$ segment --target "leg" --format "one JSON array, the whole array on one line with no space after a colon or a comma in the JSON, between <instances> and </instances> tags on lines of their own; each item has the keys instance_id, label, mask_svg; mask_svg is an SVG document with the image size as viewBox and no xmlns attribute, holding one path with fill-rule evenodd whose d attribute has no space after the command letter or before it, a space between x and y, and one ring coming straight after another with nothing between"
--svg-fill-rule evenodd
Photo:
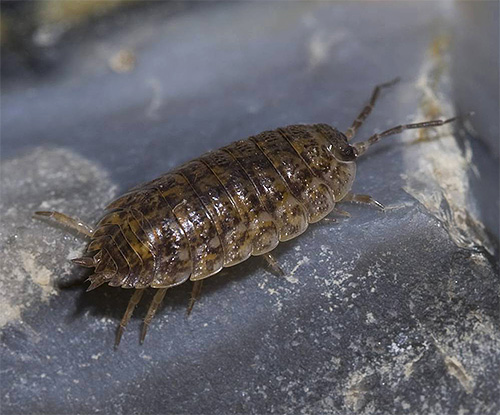
<instances>
[{"instance_id":1,"label":"leg","mask_svg":"<svg viewBox=\"0 0 500 415\"><path fill-rule=\"evenodd\" d=\"M374 199L370 196L369 195L357 194L349 193L340 201L345 202L355 202L360 203L369 204L378 208L383 211L385 208L382 204Z\"/></svg>"},{"instance_id":2,"label":"leg","mask_svg":"<svg viewBox=\"0 0 500 415\"><path fill-rule=\"evenodd\" d=\"M333 213L343 216L347 217L351 217L351 215L350 213L335 206L332 212Z\"/></svg>"},{"instance_id":3,"label":"leg","mask_svg":"<svg viewBox=\"0 0 500 415\"><path fill-rule=\"evenodd\" d=\"M194 282L189 303L187 311L187 315L189 316L191 312L196 301L198 300L201 293L202 286L203 284L203 280L196 280L198 281L194 281Z\"/></svg>"},{"instance_id":4,"label":"leg","mask_svg":"<svg viewBox=\"0 0 500 415\"><path fill-rule=\"evenodd\" d=\"M108 275L100 273L98 274L92 274L85 282L89 281L91 283L86 290L86 292L92 291L105 283L110 281L110 279L109 275ZM141 299L139 298L138 302Z\"/></svg>"},{"instance_id":5,"label":"leg","mask_svg":"<svg viewBox=\"0 0 500 415\"><path fill-rule=\"evenodd\" d=\"M267 253L262 255L262 256L269 266L273 272L274 273L278 276L283 276L286 274L285 273L279 265L276 259L272 254L268 253Z\"/></svg>"},{"instance_id":6,"label":"leg","mask_svg":"<svg viewBox=\"0 0 500 415\"><path fill-rule=\"evenodd\" d=\"M369 147L377 142L382 138L388 136L398 134L408 129L416 129L432 127L441 126L448 123L455 121L459 117L454 117L449 119L443 120L437 120L429 121L418 123L402 125L397 126L380 133L372 135L368 140L361 142L355 143L353 146L356 152L356 156L358 157L364 153Z\"/></svg>"},{"instance_id":7,"label":"leg","mask_svg":"<svg viewBox=\"0 0 500 415\"><path fill-rule=\"evenodd\" d=\"M335 206L331 213L332 213L346 217L351 217L350 213ZM327 223L332 224L337 223L337 219L333 218L326 216L328 217L324 217L321 221L324 223Z\"/></svg>"},{"instance_id":8,"label":"leg","mask_svg":"<svg viewBox=\"0 0 500 415\"><path fill-rule=\"evenodd\" d=\"M84 223L77 219L68 216L62 213L54 211L36 211L35 215L53 218L57 222L63 225L75 230L80 233L88 237L91 237L93 233L93 229L88 225Z\"/></svg>"},{"instance_id":9,"label":"leg","mask_svg":"<svg viewBox=\"0 0 500 415\"><path fill-rule=\"evenodd\" d=\"M116 350L120 342L123 332L129 321L136 306L140 301L144 292L144 289L137 289L134 293L130 299L126 310L119 325L115 340L115 348Z\"/></svg>"},{"instance_id":10,"label":"leg","mask_svg":"<svg viewBox=\"0 0 500 415\"><path fill-rule=\"evenodd\" d=\"M84 257L80 258L75 258L71 259L72 262L76 264L87 268L91 268L96 266L96 263L95 263L93 258L89 257Z\"/></svg>"},{"instance_id":11,"label":"leg","mask_svg":"<svg viewBox=\"0 0 500 415\"><path fill-rule=\"evenodd\" d=\"M381 89L384 88L389 87L393 85L398 82L399 82L400 78L398 77L391 81L383 84L377 85L374 89L369 104L365 106L352 125L346 132L345 134L348 139L352 139L355 135L359 127L360 127L371 112L378 98Z\"/></svg>"},{"instance_id":12,"label":"leg","mask_svg":"<svg viewBox=\"0 0 500 415\"><path fill-rule=\"evenodd\" d=\"M159 306L163 300L168 288L160 288L156 293L153 299L149 308L144 322L140 340L141 345L143 343L149 326Z\"/></svg>"}]
</instances>

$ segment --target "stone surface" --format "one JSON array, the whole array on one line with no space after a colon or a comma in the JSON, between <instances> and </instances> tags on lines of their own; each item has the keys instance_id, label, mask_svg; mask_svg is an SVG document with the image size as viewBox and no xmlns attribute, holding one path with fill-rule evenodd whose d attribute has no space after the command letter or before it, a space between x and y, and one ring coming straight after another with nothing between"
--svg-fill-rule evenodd
<instances>
[{"instance_id":1,"label":"stone surface","mask_svg":"<svg viewBox=\"0 0 500 415\"><path fill-rule=\"evenodd\" d=\"M85 286L60 284L85 279L85 271L67 262L84 248L85 241L55 225L31 217L32 210L54 208L93 223L114 195L200 154L256 132L292 123L326 122L346 130L368 98L374 85L401 75L403 82L384 94L357 139L404 122L451 116L463 107L463 97L455 107L456 83L468 69L463 58L457 66L452 46L459 28L470 14L480 21L499 11L495 3L476 4L472 10L447 3L242 3L171 5L164 3L122 12L73 31L51 50L52 66L42 73L21 72L2 79L2 208L0 293L2 301L1 397L2 414L143 413L194 414L232 413L491 414L500 412L500 356L498 250L498 158L481 116L447 129L407 133L376 145L359 163L354 192L370 194L388 207L384 213L365 206L342 205L353 217L311 226L302 237L281 245L275 252L287 275L283 279L270 274L258 257L207 280L190 319L185 316L191 284L170 289L142 347L138 344L140 325L153 294L148 293L136 312L116 352L112 347L116 328L131 292L105 286L86 294ZM127 70L116 71L116 56L129 56ZM484 35L498 28L498 20L484 22ZM489 88L498 90L498 77L491 77ZM498 129L498 112L488 121ZM481 40L482 26L473 35Z\"/></svg>"}]
</instances>

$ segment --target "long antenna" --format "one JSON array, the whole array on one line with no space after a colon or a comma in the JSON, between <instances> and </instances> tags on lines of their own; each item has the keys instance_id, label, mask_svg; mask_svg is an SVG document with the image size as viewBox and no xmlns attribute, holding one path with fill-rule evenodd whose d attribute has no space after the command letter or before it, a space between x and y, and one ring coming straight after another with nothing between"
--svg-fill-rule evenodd
<instances>
[{"instance_id":1,"label":"long antenna","mask_svg":"<svg viewBox=\"0 0 500 415\"><path fill-rule=\"evenodd\" d=\"M351 140L355 135L357 131L361 126L373 109L378 98L380 93L381 89L390 87L394 85L400 81L400 77L398 77L386 83L377 85L374 89L371 98L369 102L363 109L358 116L354 121L351 126L346 132L345 134L348 140Z\"/></svg>"},{"instance_id":2,"label":"long antenna","mask_svg":"<svg viewBox=\"0 0 500 415\"><path fill-rule=\"evenodd\" d=\"M450 123L460 118L461 117L456 116L445 120L435 120L409 124L401 125L391 128L383 132L372 135L368 140L360 142L353 144L355 150L358 157L364 153L372 145L376 143L385 137L397 134L409 129L417 129L441 126L445 124ZM468 116L473 114L474 113L469 113Z\"/></svg>"}]
</instances>

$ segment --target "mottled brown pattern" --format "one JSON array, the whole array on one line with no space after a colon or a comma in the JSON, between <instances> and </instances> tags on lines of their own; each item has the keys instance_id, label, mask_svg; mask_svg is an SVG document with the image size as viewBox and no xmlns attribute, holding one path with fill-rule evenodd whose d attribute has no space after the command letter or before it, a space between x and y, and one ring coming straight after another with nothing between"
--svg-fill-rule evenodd
<instances>
[{"instance_id":1,"label":"mottled brown pattern","mask_svg":"<svg viewBox=\"0 0 500 415\"><path fill-rule=\"evenodd\" d=\"M91 289L107 281L110 285L128 288L168 288L190 279L196 281L213 275L225 267L245 261L251 255L261 255L274 249L279 242L291 239L305 231L308 225L325 217L349 190L355 175L355 164L341 161L348 146L345 135L324 124L311 125L294 125L258 134L248 139L235 142L219 150L208 153L152 181L136 187L110 204L107 213L98 224L87 251L96 264Z\"/></svg>"},{"instance_id":2,"label":"mottled brown pattern","mask_svg":"<svg viewBox=\"0 0 500 415\"><path fill-rule=\"evenodd\" d=\"M173 206L172 211L180 224L186 236L190 247L192 266L193 271L190 277L193 280L205 278L216 273L222 269L224 257L221 241L215 226L202 202L189 183L182 175L178 173L180 169L170 174L165 176L166 180L157 186L162 196L167 201L170 206Z\"/></svg>"},{"instance_id":3,"label":"mottled brown pattern","mask_svg":"<svg viewBox=\"0 0 500 415\"><path fill-rule=\"evenodd\" d=\"M289 141L294 148L301 156L313 172L316 177L323 179L324 183L330 191L334 201L339 202L349 191L355 178L356 166L354 162L346 163L337 159L336 155L348 146L347 140L343 134L332 127L325 124L316 124L312 125L292 125L285 128L287 137Z\"/></svg>"},{"instance_id":4,"label":"mottled brown pattern","mask_svg":"<svg viewBox=\"0 0 500 415\"><path fill-rule=\"evenodd\" d=\"M331 193L328 187L324 184L322 180L315 176L312 169L296 150L292 145L288 138L290 129L285 127L278 130L260 134L254 137L259 146L262 148L275 167L285 179L289 187L293 193L307 210L308 214L308 222L313 223L318 221L330 213L334 206L334 201Z\"/></svg>"},{"instance_id":5,"label":"mottled brown pattern","mask_svg":"<svg viewBox=\"0 0 500 415\"><path fill-rule=\"evenodd\" d=\"M259 147L250 139L238 141L225 148L240 164L248 175L257 190L260 199L266 209L271 215L277 226L280 241L285 241L293 238L301 234L307 227L307 213L304 208L291 192L277 170L273 166Z\"/></svg>"},{"instance_id":6,"label":"mottled brown pattern","mask_svg":"<svg viewBox=\"0 0 500 415\"><path fill-rule=\"evenodd\" d=\"M152 287L157 289L144 321L141 342L168 288L190 279L194 281L188 314L199 295L203 279L215 274L224 268L246 260L251 255L264 255L270 267L279 274L284 273L270 253L280 242L292 239L305 231L309 223L317 222L330 213L340 201L364 203L383 209L381 204L368 195L354 194L350 192L356 173L355 161L371 146L384 138L406 130L441 126L456 121L457 117L396 126L352 145L348 144L373 108L381 89L396 84L396 80L375 86L370 100L345 134L326 124L292 125L261 133L206 154L150 182L135 187L109 205L106 214L95 228L60 212L39 210L38 215L52 218L91 239L84 257L72 260L77 264L94 269L89 290L93 289L106 282L110 285L136 289L121 320L115 341L116 347L128 322L146 287Z\"/></svg>"},{"instance_id":7,"label":"mottled brown pattern","mask_svg":"<svg viewBox=\"0 0 500 415\"><path fill-rule=\"evenodd\" d=\"M237 242L241 255L242 260L247 259L250 255L259 255L270 251L276 247L279 242L279 238L277 228L271 216L265 208L259 197L255 187L242 167L230 153L224 149L208 153L200 158L213 172L226 190L229 196L234 203L246 228L246 233L242 239Z\"/></svg>"},{"instance_id":8,"label":"mottled brown pattern","mask_svg":"<svg viewBox=\"0 0 500 415\"><path fill-rule=\"evenodd\" d=\"M247 230L248 224L243 223L240 213L222 185L210 168L204 162L195 160L182 166L178 170L186 179L190 184L201 201L216 229L219 237L222 243L222 249L224 253L224 265L227 266L240 262L248 257L246 251L240 251L239 241L247 239Z\"/></svg>"}]
</instances>

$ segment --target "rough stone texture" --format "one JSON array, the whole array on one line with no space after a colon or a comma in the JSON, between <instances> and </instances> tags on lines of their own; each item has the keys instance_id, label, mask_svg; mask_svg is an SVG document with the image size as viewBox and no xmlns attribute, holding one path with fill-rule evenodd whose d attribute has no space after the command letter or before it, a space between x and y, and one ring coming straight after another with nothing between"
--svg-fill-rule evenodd
<instances>
[{"instance_id":1,"label":"rough stone texture","mask_svg":"<svg viewBox=\"0 0 500 415\"><path fill-rule=\"evenodd\" d=\"M70 233L61 234L61 227L56 226L41 228L41 221L34 221L32 216L35 210L71 209L75 205L79 206L83 215L95 215L116 192L116 187L110 183L107 173L101 168L65 149L51 149L39 148L2 164L1 173L1 196L0 207L2 218L0 254L2 258L0 288L2 311L0 318L0 328L11 322L21 321L21 313L33 307L37 312L41 302L45 305L50 302L50 297L60 293L53 285L57 279L61 280L75 272L68 259L76 257L83 251L81 240ZM71 200L67 200L67 195L72 195Z\"/></svg>"},{"instance_id":2,"label":"rough stone texture","mask_svg":"<svg viewBox=\"0 0 500 415\"><path fill-rule=\"evenodd\" d=\"M123 191L203 152L266 129L297 122L327 122L346 130L367 99L374 85L400 75L404 82L385 93L357 139L399 123L455 114L453 95L462 76L451 53L456 31L470 13L479 21L474 38L498 29L498 4L491 2L456 8L450 3L283 3L192 4L174 8L165 3L125 12L73 32L51 50L54 65L43 74L3 78L2 117L2 208L0 293L2 301L1 414L145 413L192 414L234 413L493 414L500 412L500 337L498 255L498 158L479 116L467 121L479 135L471 136L461 127L422 132L409 132L376 145L359 164L355 192L368 193L388 206L385 213L364 206L342 205L353 217L338 219L338 224L315 224L300 238L280 246L275 253L288 276L279 279L268 272L258 257L206 281L202 297L188 320L185 316L190 284L170 290L143 346L138 345L139 327L153 293L148 293L133 318L117 352L112 349L115 331L131 292L105 286L86 294L84 285L60 288L58 282L85 278L85 271L67 263L84 247L84 241L59 227L31 217L33 209L55 208L93 223L118 189ZM122 50L133 51L127 71L116 71L116 55ZM498 77L491 77L489 88L498 91ZM488 120L498 132L498 112Z\"/></svg>"}]
</instances>

